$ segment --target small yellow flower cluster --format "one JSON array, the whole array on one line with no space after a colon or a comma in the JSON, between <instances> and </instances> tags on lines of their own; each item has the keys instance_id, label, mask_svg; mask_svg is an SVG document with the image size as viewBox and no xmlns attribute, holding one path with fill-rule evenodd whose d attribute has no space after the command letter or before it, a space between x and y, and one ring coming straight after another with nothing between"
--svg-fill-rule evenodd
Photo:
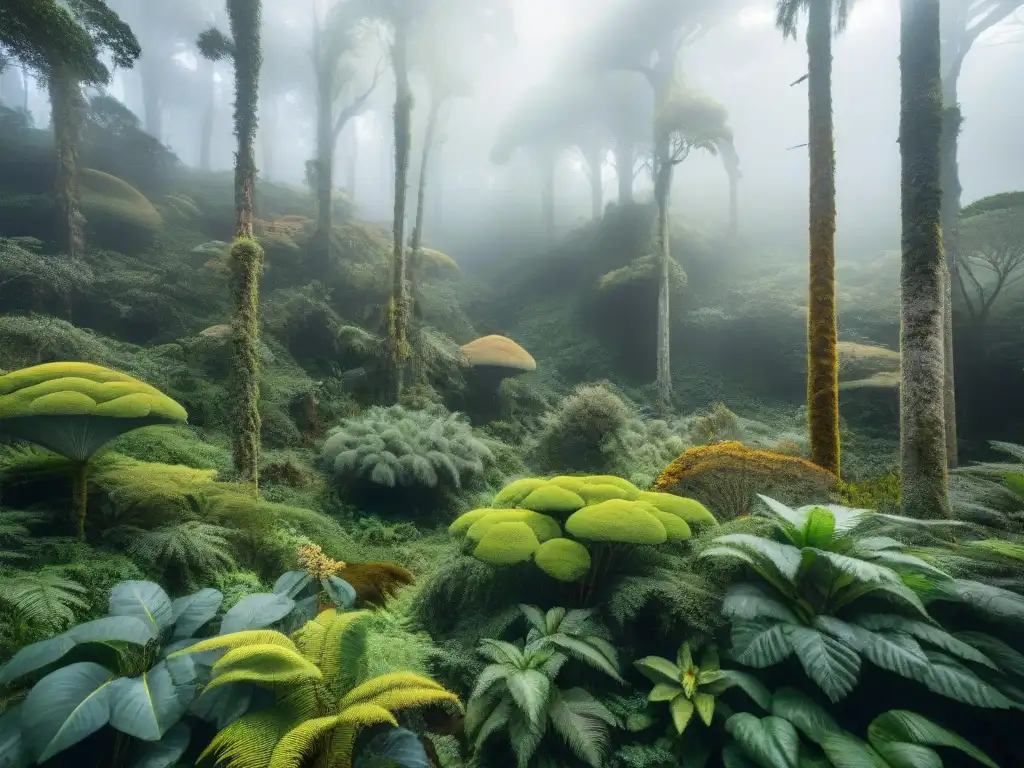
<instances>
[{"instance_id":1,"label":"small yellow flower cluster","mask_svg":"<svg viewBox=\"0 0 1024 768\"><path fill-rule=\"evenodd\" d=\"M331 575L337 575L339 571L345 568L345 562L334 560L323 553L321 547L315 544L309 544L298 547L298 566L307 572L312 578L321 579Z\"/></svg>"}]
</instances>

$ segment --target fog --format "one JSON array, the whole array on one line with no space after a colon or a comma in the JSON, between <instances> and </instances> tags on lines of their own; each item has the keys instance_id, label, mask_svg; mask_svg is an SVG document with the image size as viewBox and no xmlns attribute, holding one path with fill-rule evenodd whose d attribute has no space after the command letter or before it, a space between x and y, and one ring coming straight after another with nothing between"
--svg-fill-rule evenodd
<instances>
[{"instance_id":1,"label":"fog","mask_svg":"<svg viewBox=\"0 0 1024 768\"><path fill-rule=\"evenodd\" d=\"M442 143L435 156L428 213L428 239L443 240L469 228L481 231L514 220L530 229L542 227L536 167L523 152L516 152L508 163L498 166L489 159L500 129L531 89L556 79L577 45L621 0L513 0L515 43L487 44L463 65L474 94L451 103L441 129ZM805 239L808 162L806 150L807 84L792 85L807 69L802 33L786 41L774 26L774 2L750 2L682 51L682 75L728 109L743 176L738 192L742 232L765 247L796 248ZM899 167L897 140L899 107L898 9L894 0L860 0L835 45L833 82L837 167L838 249L841 257L899 245ZM1020 142L1024 99L1014 98L1024 77L1024 19L1019 15L984 34L968 55L960 81L960 96L965 120L959 149L964 203L997 192L1024 187L1024 155ZM262 177L303 185L305 162L314 155L312 72L308 57L310 13L285 0L266 0L264 5L265 47L258 156ZM350 122L340 138L336 158L335 186L349 189L365 218L384 221L391 216L393 78L389 69L361 116ZM185 33L175 41L175 71L162 90L161 138L188 166L200 163L199 125L204 96L197 82L201 64ZM674 213L690 226L711 231L724 227L728 184L720 159L695 151L677 171L672 200ZM556 226L563 232L589 218L589 182L579 156L567 150L561 154L556 175ZM229 169L232 164L230 65L217 64L212 168ZM146 112L140 80L160 29L137 28L144 55L133 71L117 71L109 91L142 117ZM27 101L38 126L49 122L46 94L34 83ZM416 104L411 184L415 184L425 109ZM359 61L363 80L380 59L381 49L370 44ZM603 170L605 202L616 199L615 169L610 163ZM650 180L641 172L637 184L638 195L649 194ZM218 3L211 3L207 22L221 22ZM424 84L413 75L417 95Z\"/></svg>"}]
</instances>

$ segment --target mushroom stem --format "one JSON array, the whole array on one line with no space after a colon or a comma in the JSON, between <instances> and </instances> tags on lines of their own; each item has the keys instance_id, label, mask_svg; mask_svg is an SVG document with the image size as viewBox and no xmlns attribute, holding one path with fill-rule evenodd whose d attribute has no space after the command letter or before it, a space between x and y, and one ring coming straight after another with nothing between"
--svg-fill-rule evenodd
<instances>
[{"instance_id":1,"label":"mushroom stem","mask_svg":"<svg viewBox=\"0 0 1024 768\"><path fill-rule=\"evenodd\" d=\"M73 465L73 488L74 516L78 540L85 540L85 524L87 509L87 469L88 465L86 461L75 461Z\"/></svg>"}]
</instances>

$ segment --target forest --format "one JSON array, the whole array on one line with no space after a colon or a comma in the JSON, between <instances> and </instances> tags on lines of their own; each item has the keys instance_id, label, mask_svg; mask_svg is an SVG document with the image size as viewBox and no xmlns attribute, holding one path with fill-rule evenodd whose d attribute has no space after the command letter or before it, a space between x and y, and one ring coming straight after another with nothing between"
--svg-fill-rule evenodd
<instances>
[{"instance_id":1,"label":"forest","mask_svg":"<svg viewBox=\"0 0 1024 768\"><path fill-rule=\"evenodd\" d=\"M932 768L1024 766L1024 552L1024 154L1017 140L1024 118L1001 85L981 92L968 66L985 54L1024 44L1024 0L567 0L565 7L533 0L0 0L0 768ZM773 41L799 53L799 68L768 97L749 84L752 70L782 71L764 46ZM774 177L765 148L786 112L806 131L777 153L800 168L796 181ZM862 178L864 133L894 145L868 152L892 183ZM861 64L856 120L844 106L850 69ZM870 113L868 90L893 86L885 117ZM1024 71L1007 69L987 76L1012 88ZM999 119L1015 138L998 144Z\"/></svg>"}]
</instances>

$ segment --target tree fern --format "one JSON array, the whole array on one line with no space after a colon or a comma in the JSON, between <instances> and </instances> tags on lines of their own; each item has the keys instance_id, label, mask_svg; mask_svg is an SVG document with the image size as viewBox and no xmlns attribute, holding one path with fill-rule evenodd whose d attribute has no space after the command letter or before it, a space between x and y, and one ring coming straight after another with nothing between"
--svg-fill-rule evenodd
<instances>
[{"instance_id":1,"label":"tree fern","mask_svg":"<svg viewBox=\"0 0 1024 768\"><path fill-rule=\"evenodd\" d=\"M56 631L61 631L74 622L77 610L80 614L89 608L89 603L83 598L88 591L78 582L62 577L51 570L42 570L34 573L27 573L0 580L0 600L8 605L27 622Z\"/></svg>"},{"instance_id":2,"label":"tree fern","mask_svg":"<svg viewBox=\"0 0 1024 768\"><path fill-rule=\"evenodd\" d=\"M129 538L128 551L138 562L154 566L161 572L195 578L208 577L219 571L231 569L235 566L230 538L232 531L224 527L193 520L175 523L150 531L137 531Z\"/></svg>"}]
</instances>

